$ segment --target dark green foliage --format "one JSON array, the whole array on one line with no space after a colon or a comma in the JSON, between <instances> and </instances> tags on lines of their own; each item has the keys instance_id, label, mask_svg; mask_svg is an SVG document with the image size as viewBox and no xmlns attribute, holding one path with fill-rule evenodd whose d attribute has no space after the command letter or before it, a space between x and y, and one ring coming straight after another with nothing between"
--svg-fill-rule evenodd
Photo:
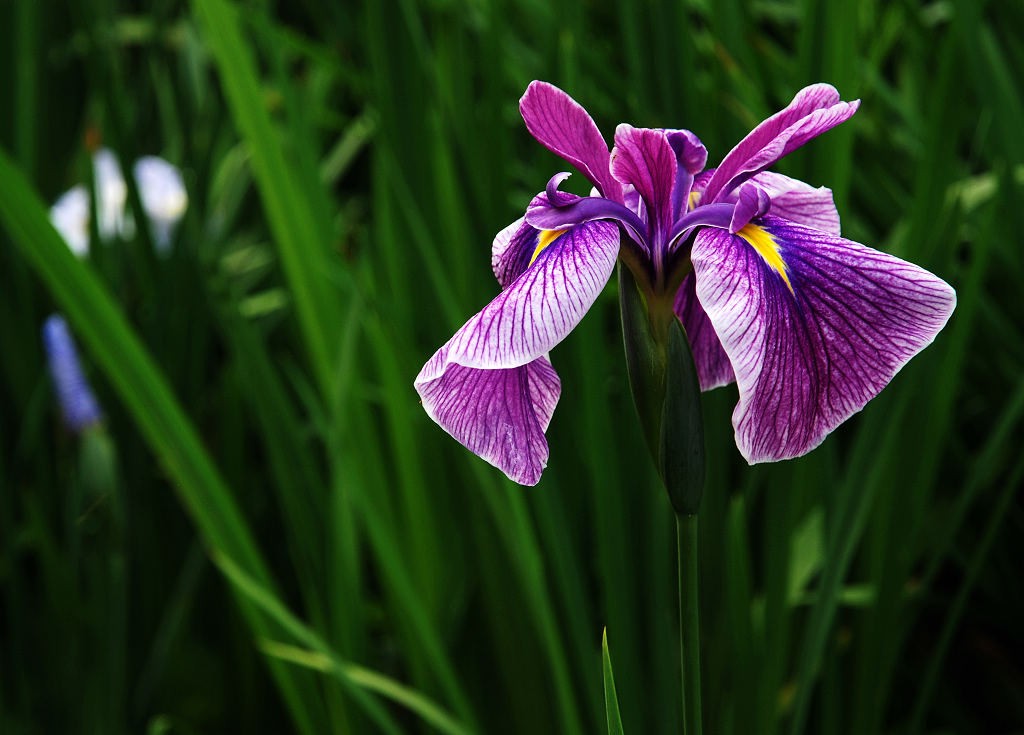
<instances>
[{"instance_id":1,"label":"dark green foliage","mask_svg":"<svg viewBox=\"0 0 1024 735\"><path fill-rule=\"evenodd\" d=\"M835 190L846 236L919 263L956 286L960 303L946 330L869 405L805 459L747 468L731 439L734 386L702 396L708 469L700 520L704 730L713 734L1010 732L1024 727L1024 599L1020 591L1024 425L1024 207L1024 7L1013 0L828 4L806 0L652 3L432 0L270 3L229 0L0 3L0 357L0 733L593 733L607 728L601 634L605 626L614 653L617 706L625 733L679 733L679 657L673 514L648 454L626 380L615 284L552 356L564 390L550 429L551 461L538 488L515 487L437 428L420 408L411 382L426 358L498 290L489 267L491 239L564 164L531 140L515 103L534 77L560 85L588 108L608 137L618 122L693 129L717 162L748 129L810 82L827 81L864 104L853 120L784 160L777 170ZM70 186L91 180L88 140L116 150L126 171L137 156L157 153L183 168L191 202L169 258L155 255L147 228L76 261L46 223L46 207ZM66 313L107 418L101 434L79 439L62 429L43 360L39 327L50 312ZM134 185L128 195L136 223L144 222Z\"/></svg>"}]
</instances>

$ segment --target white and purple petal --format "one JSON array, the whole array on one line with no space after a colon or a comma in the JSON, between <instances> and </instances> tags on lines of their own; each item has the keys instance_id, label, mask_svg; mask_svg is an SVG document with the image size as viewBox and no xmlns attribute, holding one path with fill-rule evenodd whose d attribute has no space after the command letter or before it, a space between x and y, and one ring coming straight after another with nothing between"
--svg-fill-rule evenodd
<instances>
[{"instance_id":1,"label":"white and purple petal","mask_svg":"<svg viewBox=\"0 0 1024 735\"><path fill-rule=\"evenodd\" d=\"M560 394L560 381L546 356L518 367L505 369L478 369L445 363L440 351L424 368L415 384L427 414L447 432L471 451L503 471L512 480L523 485L536 485L547 462L549 453L545 433Z\"/></svg>"},{"instance_id":2,"label":"white and purple petal","mask_svg":"<svg viewBox=\"0 0 1024 735\"><path fill-rule=\"evenodd\" d=\"M544 243L538 241L530 258L531 264L493 300L459 330L441 350L447 362L476 368L509 368L523 365L547 353L573 329L593 303L611 275L619 250L618 226L604 222L589 222L569 229L557 236L549 232ZM513 245L521 250L515 254L517 261L525 250L523 242L514 237L504 254L511 262Z\"/></svg>"},{"instance_id":3,"label":"white and purple petal","mask_svg":"<svg viewBox=\"0 0 1024 735\"><path fill-rule=\"evenodd\" d=\"M730 194L737 186L813 138L850 118L859 106L859 101L842 102L835 88L827 84L815 84L800 90L788 106L760 124L729 152L718 167L707 185L704 197L705 202L719 201Z\"/></svg>"},{"instance_id":4,"label":"white and purple petal","mask_svg":"<svg viewBox=\"0 0 1024 735\"><path fill-rule=\"evenodd\" d=\"M780 460L802 455L820 444L829 433L878 394L904 364L932 341L955 308L955 292L947 283L920 267L854 242L769 215L753 222L736 235L709 227L698 232L692 252L697 294L735 370L740 400L732 416L738 447L749 463Z\"/></svg>"},{"instance_id":5,"label":"white and purple petal","mask_svg":"<svg viewBox=\"0 0 1024 735\"><path fill-rule=\"evenodd\" d=\"M694 274L690 273L686 277L675 298L674 311L682 322L690 344L698 375L701 390L706 391L729 384L736 379L729 359L707 315L696 296Z\"/></svg>"},{"instance_id":6,"label":"white and purple petal","mask_svg":"<svg viewBox=\"0 0 1024 735\"><path fill-rule=\"evenodd\" d=\"M607 144L593 120L586 110L562 90L546 82L532 81L518 104L528 131L544 146L576 167L596 186L604 197L621 202L621 188L609 172L609 152Z\"/></svg>"},{"instance_id":7,"label":"white and purple petal","mask_svg":"<svg viewBox=\"0 0 1024 735\"><path fill-rule=\"evenodd\" d=\"M529 260L537 246L540 230L525 223L525 217L521 217L496 234L492 246L492 269L500 286L505 288L523 273L529 264Z\"/></svg>"}]
</instances>

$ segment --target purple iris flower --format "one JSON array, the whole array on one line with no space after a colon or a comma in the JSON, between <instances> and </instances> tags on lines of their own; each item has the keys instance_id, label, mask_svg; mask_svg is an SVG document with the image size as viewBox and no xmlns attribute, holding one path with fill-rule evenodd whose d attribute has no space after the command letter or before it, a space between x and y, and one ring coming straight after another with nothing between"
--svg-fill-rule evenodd
<instances>
[{"instance_id":1,"label":"purple iris flower","mask_svg":"<svg viewBox=\"0 0 1024 735\"><path fill-rule=\"evenodd\" d=\"M98 403L83 372L75 345L67 323L63 316L55 314L47 318L42 327L43 346L46 353L49 368L65 423L72 432L79 434L88 428L101 422L102 414Z\"/></svg>"},{"instance_id":2,"label":"purple iris flower","mask_svg":"<svg viewBox=\"0 0 1024 735\"><path fill-rule=\"evenodd\" d=\"M833 86L818 83L801 90L787 107L761 123L713 169L705 169L707 150L691 131L617 127L611 152L589 114L559 88L535 80L519 102L528 131L543 145L576 167L595 186L590 197L579 197L558 190L567 173L556 174L528 206L525 216L498 233L492 247L492 266L502 291L434 354L414 381L426 412L448 433L518 483L536 485L549 456L545 433L560 393L560 383L547 354L577 325L608 281L619 258L630 269L651 310L672 309L689 338L702 391L736 381L740 398L732 417L737 447L750 464L804 455L878 393L911 357L932 342L955 308L955 292L947 283L920 267L841 237L831 191L766 171L773 163L814 137L851 118L860 102L842 102Z\"/></svg>"}]
</instances>

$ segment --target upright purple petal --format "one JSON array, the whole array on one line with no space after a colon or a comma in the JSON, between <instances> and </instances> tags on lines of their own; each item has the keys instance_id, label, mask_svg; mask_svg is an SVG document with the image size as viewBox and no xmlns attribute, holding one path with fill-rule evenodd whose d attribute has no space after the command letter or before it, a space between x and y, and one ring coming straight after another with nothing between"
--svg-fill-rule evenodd
<instances>
[{"instance_id":1,"label":"upright purple petal","mask_svg":"<svg viewBox=\"0 0 1024 735\"><path fill-rule=\"evenodd\" d=\"M536 485L547 462L549 453L545 433L560 394L560 381L546 356L518 367L505 369L479 369L447 364L440 350L424 368L414 383L427 414L447 432L471 451L501 470L513 481L526 485Z\"/></svg>"},{"instance_id":2,"label":"upright purple petal","mask_svg":"<svg viewBox=\"0 0 1024 735\"><path fill-rule=\"evenodd\" d=\"M676 156L668 141L664 130L635 128L627 124L619 124L615 134L615 146L612 157L611 170L616 179L624 185L633 184L645 205L652 236L651 241L652 245L666 235L672 223L671 195L676 171Z\"/></svg>"},{"instance_id":3,"label":"upright purple petal","mask_svg":"<svg viewBox=\"0 0 1024 735\"><path fill-rule=\"evenodd\" d=\"M546 82L532 81L520 101L520 112L530 133L544 146L573 165L590 180L606 198L621 202L621 189L609 172L609 153L607 144L593 120L586 110L562 90Z\"/></svg>"},{"instance_id":4,"label":"upright purple petal","mask_svg":"<svg viewBox=\"0 0 1024 735\"><path fill-rule=\"evenodd\" d=\"M808 141L850 118L859 106L859 100L849 103L840 101L839 94L830 84L815 84L801 90L787 107L761 123L750 133L725 157L708 184L703 199L707 202L719 200L757 172L765 170L775 162Z\"/></svg>"},{"instance_id":5,"label":"upright purple petal","mask_svg":"<svg viewBox=\"0 0 1024 735\"><path fill-rule=\"evenodd\" d=\"M677 167L672 195L672 220L678 219L688 208L690 193L694 175L700 172L706 164L707 158L707 150L696 135L687 130L665 130L666 137L677 159Z\"/></svg>"},{"instance_id":6,"label":"upright purple petal","mask_svg":"<svg viewBox=\"0 0 1024 735\"><path fill-rule=\"evenodd\" d=\"M685 279L676 296L674 304L674 311L681 321L688 337L696 366L701 390L706 391L729 384L735 380L733 369L728 357L707 315L696 296L694 274L690 273Z\"/></svg>"},{"instance_id":7,"label":"upright purple petal","mask_svg":"<svg viewBox=\"0 0 1024 735\"><path fill-rule=\"evenodd\" d=\"M444 365L454 364L484 369L519 367L547 353L573 329L593 303L611 275L618 253L619 243L618 227L604 222L591 222L557 233L549 233L535 245L526 268L492 301L466 323L439 351ZM512 237L503 255L510 262L524 260L523 240ZM507 266L502 278L513 275L516 268ZM516 254L512 254L512 247L521 248Z\"/></svg>"},{"instance_id":8,"label":"upright purple petal","mask_svg":"<svg viewBox=\"0 0 1024 735\"><path fill-rule=\"evenodd\" d=\"M680 165L682 165L685 171L691 175L695 175L704 169L707 161L707 152L706 148L696 135L689 130L681 129L665 129L667 139L675 154Z\"/></svg>"},{"instance_id":9,"label":"upright purple petal","mask_svg":"<svg viewBox=\"0 0 1024 735\"><path fill-rule=\"evenodd\" d=\"M955 293L949 285L922 268L856 243L769 215L734 235L710 227L698 232L692 252L697 294L735 370L740 399L732 418L738 447L749 463L780 460L805 454L822 442L826 435L873 398L911 357L929 344L944 325L955 307Z\"/></svg>"}]
</instances>

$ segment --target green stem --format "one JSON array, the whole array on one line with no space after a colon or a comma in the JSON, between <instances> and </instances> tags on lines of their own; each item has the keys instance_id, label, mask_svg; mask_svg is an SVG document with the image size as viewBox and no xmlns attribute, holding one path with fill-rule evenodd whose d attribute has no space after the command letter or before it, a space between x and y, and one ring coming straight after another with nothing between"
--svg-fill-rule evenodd
<instances>
[{"instance_id":1,"label":"green stem","mask_svg":"<svg viewBox=\"0 0 1024 735\"><path fill-rule=\"evenodd\" d=\"M677 526L679 595L681 650L682 692L684 735L701 735L702 727L700 675L698 564L698 515L676 514Z\"/></svg>"}]
</instances>

